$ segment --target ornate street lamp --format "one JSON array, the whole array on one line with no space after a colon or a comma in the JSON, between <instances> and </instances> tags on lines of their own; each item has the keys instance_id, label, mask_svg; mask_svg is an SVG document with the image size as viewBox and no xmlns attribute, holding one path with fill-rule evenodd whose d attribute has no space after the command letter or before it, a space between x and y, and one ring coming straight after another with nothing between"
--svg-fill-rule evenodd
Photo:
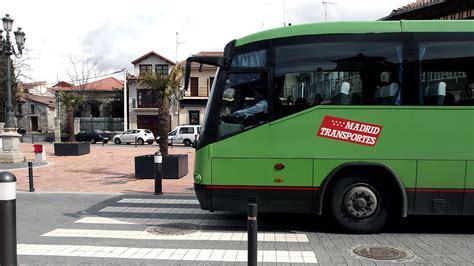
<instances>
[{"instance_id":1,"label":"ornate street lamp","mask_svg":"<svg viewBox=\"0 0 474 266\"><path fill-rule=\"evenodd\" d=\"M11 70L10 57L12 54L19 58L21 57L24 47L25 37L25 33L21 31L21 28L14 32L16 44L17 44L17 51L15 51L14 47L10 40L10 31L12 31L13 23L13 19L10 18L7 13L3 19L3 27L6 33L6 37L1 36L2 42L2 46L1 53L7 56L7 72L6 78L7 84L6 88L7 92L7 109L4 128L16 128L14 117L12 100L11 87Z\"/></svg>"},{"instance_id":2,"label":"ornate street lamp","mask_svg":"<svg viewBox=\"0 0 474 266\"><path fill-rule=\"evenodd\" d=\"M3 144L2 147L2 153L0 153L0 163L3 162L13 163L26 160L24 156L19 150L19 135L16 131L16 125L14 115L12 100L11 86L12 82L11 77L11 62L10 57L12 54L19 58L21 57L25 42L25 33L19 28L14 33L17 48L16 50L10 39L10 33L13 27L13 21L7 13L2 20L3 24L3 28L5 32L5 36L3 36L3 31L0 29L0 55L6 56L6 84L7 98L6 105L7 109L5 118L4 131L1 135Z\"/></svg>"}]
</instances>

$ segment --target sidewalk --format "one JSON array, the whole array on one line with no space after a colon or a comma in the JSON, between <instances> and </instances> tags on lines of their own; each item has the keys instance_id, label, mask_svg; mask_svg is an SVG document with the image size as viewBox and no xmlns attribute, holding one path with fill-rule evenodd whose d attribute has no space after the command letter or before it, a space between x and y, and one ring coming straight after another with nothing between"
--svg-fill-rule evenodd
<instances>
[{"instance_id":1,"label":"sidewalk","mask_svg":"<svg viewBox=\"0 0 474 266\"><path fill-rule=\"evenodd\" d=\"M90 154L79 156L55 156L53 145L48 143L42 143L46 149L46 157L48 165L34 168L34 186L36 192L82 192L105 193L154 193L154 179L135 179L134 174L134 156L152 154L159 149L156 144L151 147L147 145L143 146L106 144L104 147L99 144L91 144L91 150ZM163 180L163 193L194 193L193 188L194 148L174 147L169 149L169 154L188 154L188 174L183 178L176 180ZM28 179L28 169L10 170L17 178L17 191L28 191L29 186ZM34 161L33 147L31 143L23 143L20 148L28 161Z\"/></svg>"}]
</instances>

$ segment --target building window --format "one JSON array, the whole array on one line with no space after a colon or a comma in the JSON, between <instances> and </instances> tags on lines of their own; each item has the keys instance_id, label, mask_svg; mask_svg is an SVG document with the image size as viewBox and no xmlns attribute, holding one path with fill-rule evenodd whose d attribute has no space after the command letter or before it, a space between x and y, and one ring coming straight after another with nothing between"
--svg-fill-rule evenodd
<instances>
[{"instance_id":1,"label":"building window","mask_svg":"<svg viewBox=\"0 0 474 266\"><path fill-rule=\"evenodd\" d=\"M214 83L214 77L210 77L209 80L209 86L208 95L206 96L209 96L209 92L211 91L213 83Z\"/></svg>"},{"instance_id":2,"label":"building window","mask_svg":"<svg viewBox=\"0 0 474 266\"><path fill-rule=\"evenodd\" d=\"M191 94L192 98L194 96L198 96L198 93L199 81L198 77L191 77L191 88L190 92L191 90Z\"/></svg>"},{"instance_id":3,"label":"building window","mask_svg":"<svg viewBox=\"0 0 474 266\"><path fill-rule=\"evenodd\" d=\"M17 114L19 115L23 115L22 108L22 104L20 103L18 103L17 108Z\"/></svg>"},{"instance_id":4,"label":"building window","mask_svg":"<svg viewBox=\"0 0 474 266\"><path fill-rule=\"evenodd\" d=\"M152 90L148 89L141 89L137 91L138 97L138 108L158 108L158 98L157 96Z\"/></svg>"},{"instance_id":5,"label":"building window","mask_svg":"<svg viewBox=\"0 0 474 266\"><path fill-rule=\"evenodd\" d=\"M30 114L35 114L35 106L36 105L32 104L30 106Z\"/></svg>"},{"instance_id":6,"label":"building window","mask_svg":"<svg viewBox=\"0 0 474 266\"><path fill-rule=\"evenodd\" d=\"M199 125L200 123L199 114L201 113L198 111L189 111L189 124L194 125Z\"/></svg>"},{"instance_id":7,"label":"building window","mask_svg":"<svg viewBox=\"0 0 474 266\"><path fill-rule=\"evenodd\" d=\"M139 67L139 72L140 74L147 73L151 73L152 71L152 65L150 64L140 64Z\"/></svg>"},{"instance_id":8,"label":"building window","mask_svg":"<svg viewBox=\"0 0 474 266\"><path fill-rule=\"evenodd\" d=\"M169 66L165 64L166 65L158 64L156 65L155 66L155 72L158 73L162 74L163 75L168 75L169 71Z\"/></svg>"}]
</instances>

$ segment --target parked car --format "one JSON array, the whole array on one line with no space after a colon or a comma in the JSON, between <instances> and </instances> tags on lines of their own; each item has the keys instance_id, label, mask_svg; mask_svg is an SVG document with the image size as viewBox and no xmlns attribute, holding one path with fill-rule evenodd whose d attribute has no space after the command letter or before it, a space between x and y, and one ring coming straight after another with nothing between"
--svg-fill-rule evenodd
<instances>
[{"instance_id":1,"label":"parked car","mask_svg":"<svg viewBox=\"0 0 474 266\"><path fill-rule=\"evenodd\" d=\"M150 130L146 129L132 129L124 132L120 134L115 135L112 140L115 144L127 143L125 144L135 143L135 140L138 145L143 145L144 143L153 144L154 140L155 139L153 134Z\"/></svg>"},{"instance_id":2,"label":"parked car","mask_svg":"<svg viewBox=\"0 0 474 266\"><path fill-rule=\"evenodd\" d=\"M81 131L75 135L76 141L83 142L89 142L93 144L97 142L102 142L106 143L110 140L109 139L107 135L104 131L100 130L85 130Z\"/></svg>"},{"instance_id":3,"label":"parked car","mask_svg":"<svg viewBox=\"0 0 474 266\"><path fill-rule=\"evenodd\" d=\"M183 125L175 128L175 129L168 133L168 143L179 144L183 144L186 146L190 146L194 144L197 140L199 137L201 126L199 125ZM156 139L158 143L159 137L156 138Z\"/></svg>"}]
</instances>

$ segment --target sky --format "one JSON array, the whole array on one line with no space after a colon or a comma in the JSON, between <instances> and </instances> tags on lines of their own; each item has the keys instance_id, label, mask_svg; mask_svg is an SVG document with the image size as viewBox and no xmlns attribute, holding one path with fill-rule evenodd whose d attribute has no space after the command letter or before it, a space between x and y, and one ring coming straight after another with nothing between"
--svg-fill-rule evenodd
<instances>
[{"instance_id":1,"label":"sky","mask_svg":"<svg viewBox=\"0 0 474 266\"><path fill-rule=\"evenodd\" d=\"M79 1L63 0L17 0L5 1L0 6L0 17L7 13L14 19L14 31L20 26L26 34L26 49L22 58L23 62L29 66L22 71L27 76L21 78L23 82L46 81L51 84L70 80L67 71L71 68L70 57L99 58L103 75L126 68L131 74L133 70L132 61L152 50L172 61L180 61L201 51L222 51L224 46L230 41L259 31L280 27L289 23L293 25L318 22L328 21L345 21L376 20L389 14L393 10L416 0L327 0L327 14L321 0L196 0L83 0Z\"/></svg>"}]
</instances>

